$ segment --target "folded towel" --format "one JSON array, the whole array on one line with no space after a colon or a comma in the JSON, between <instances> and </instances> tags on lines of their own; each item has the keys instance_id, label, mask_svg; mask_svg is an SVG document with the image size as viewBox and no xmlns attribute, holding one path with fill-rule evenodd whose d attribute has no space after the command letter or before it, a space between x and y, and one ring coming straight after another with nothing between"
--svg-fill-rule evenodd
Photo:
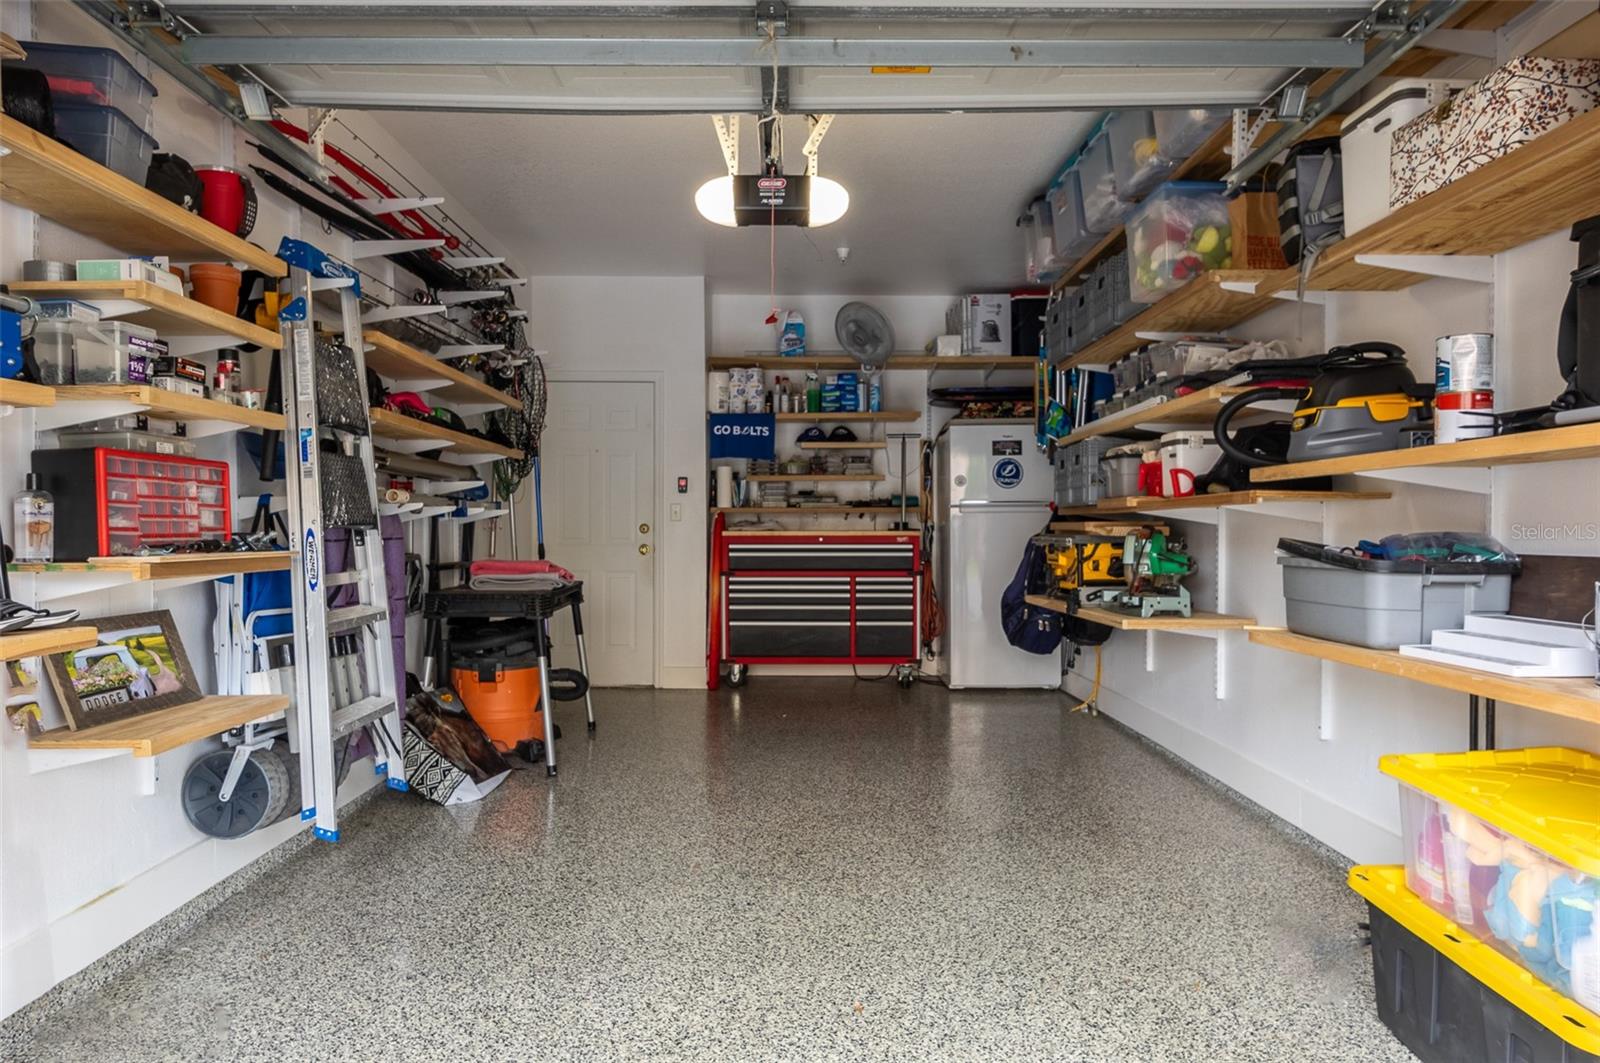
<instances>
[{"instance_id":1,"label":"folded towel","mask_svg":"<svg viewBox=\"0 0 1600 1063\"><path fill-rule=\"evenodd\" d=\"M534 560L520 561L487 559L473 562L469 573L473 576L511 576L537 574L554 574L569 582L576 579L572 572L548 560Z\"/></svg>"}]
</instances>

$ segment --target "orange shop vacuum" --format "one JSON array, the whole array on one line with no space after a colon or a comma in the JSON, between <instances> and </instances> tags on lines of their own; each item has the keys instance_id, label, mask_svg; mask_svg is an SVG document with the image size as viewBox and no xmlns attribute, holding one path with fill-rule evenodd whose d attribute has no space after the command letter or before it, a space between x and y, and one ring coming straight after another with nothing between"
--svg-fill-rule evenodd
<instances>
[{"instance_id":1,"label":"orange shop vacuum","mask_svg":"<svg viewBox=\"0 0 1600 1063\"><path fill-rule=\"evenodd\" d=\"M540 670L532 624L501 623L452 630L450 641L451 682L467 711L501 753L517 753L533 763L544 756L544 708L540 700ZM551 699L559 701L581 700L587 689L587 679L577 670L551 668ZM558 725L554 730L555 737L561 737Z\"/></svg>"}]
</instances>

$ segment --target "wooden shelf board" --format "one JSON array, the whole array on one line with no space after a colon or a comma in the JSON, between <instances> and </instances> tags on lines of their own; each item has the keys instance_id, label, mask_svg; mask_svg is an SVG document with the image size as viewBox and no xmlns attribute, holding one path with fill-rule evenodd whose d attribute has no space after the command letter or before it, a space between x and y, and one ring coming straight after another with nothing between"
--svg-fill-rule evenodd
<instances>
[{"instance_id":1,"label":"wooden shelf board","mask_svg":"<svg viewBox=\"0 0 1600 1063\"><path fill-rule=\"evenodd\" d=\"M249 409L235 404L178 393L148 385L128 384L61 385L54 389L58 402L85 401L125 401L146 407L145 415L159 420L182 421L220 421L236 423L244 427L282 431L285 427L284 415L259 409Z\"/></svg>"},{"instance_id":2,"label":"wooden shelf board","mask_svg":"<svg viewBox=\"0 0 1600 1063\"><path fill-rule=\"evenodd\" d=\"M429 389L427 394L441 398L447 402L466 403L494 402L511 409L521 409L521 401L415 347L375 329L363 332L365 342L370 346L364 356L367 367L385 376L401 379L424 377L446 378L452 382L444 387Z\"/></svg>"},{"instance_id":3,"label":"wooden shelf board","mask_svg":"<svg viewBox=\"0 0 1600 1063\"><path fill-rule=\"evenodd\" d=\"M756 474L747 476L746 479L752 482L831 482L837 483L858 482L880 482L886 479L885 475L873 473L856 475L844 474Z\"/></svg>"},{"instance_id":4,"label":"wooden shelf board","mask_svg":"<svg viewBox=\"0 0 1600 1063\"><path fill-rule=\"evenodd\" d=\"M261 695L257 696L216 696L74 731L62 728L29 738L30 748L62 750L127 749L136 757L151 757L198 740L214 736L254 720L285 710L290 702L286 695Z\"/></svg>"},{"instance_id":5,"label":"wooden shelf board","mask_svg":"<svg viewBox=\"0 0 1600 1063\"><path fill-rule=\"evenodd\" d=\"M182 260L226 260L257 269L272 277L287 276L288 266L274 255L230 233L7 116L0 116L0 146L10 150L0 170L0 197L132 255L169 255Z\"/></svg>"},{"instance_id":6,"label":"wooden shelf board","mask_svg":"<svg viewBox=\"0 0 1600 1063\"><path fill-rule=\"evenodd\" d=\"M1324 251L1308 283L1317 290L1395 290L1428 278L1422 275L1363 265L1354 260L1364 254L1487 255L1498 253L1564 228L1596 212L1596 188L1600 186L1600 111L1590 111L1438 190L1394 211L1390 215ZM1291 274L1283 288L1295 284Z\"/></svg>"},{"instance_id":7,"label":"wooden shelf board","mask_svg":"<svg viewBox=\"0 0 1600 1063\"><path fill-rule=\"evenodd\" d=\"M0 405L16 407L40 407L53 406L56 401L55 391L52 387L11 379L0 379Z\"/></svg>"},{"instance_id":8,"label":"wooden shelf board","mask_svg":"<svg viewBox=\"0 0 1600 1063\"><path fill-rule=\"evenodd\" d=\"M381 408L372 408L369 412L373 435L404 439L433 439L451 443L463 453L490 453L515 460L523 457L522 452L430 422L426 422Z\"/></svg>"},{"instance_id":9,"label":"wooden shelf board","mask_svg":"<svg viewBox=\"0 0 1600 1063\"><path fill-rule=\"evenodd\" d=\"M281 335L146 281L75 281L14 282L9 286L13 292L36 298L67 298L83 300L127 300L146 304L147 310L130 314L115 315L114 319L154 328L160 334L178 336L220 333L236 337L247 343L271 349L281 348Z\"/></svg>"},{"instance_id":10,"label":"wooden shelf board","mask_svg":"<svg viewBox=\"0 0 1600 1063\"><path fill-rule=\"evenodd\" d=\"M1106 364L1144 344L1137 334L1144 332L1202 333L1220 331L1257 314L1274 301L1270 291L1261 291L1273 271L1257 270L1215 270L1206 272L1147 308L1131 319L1054 364L1058 369L1087 364ZM1225 282L1255 282L1258 289L1254 294L1227 291L1220 286Z\"/></svg>"},{"instance_id":11,"label":"wooden shelf board","mask_svg":"<svg viewBox=\"0 0 1600 1063\"><path fill-rule=\"evenodd\" d=\"M826 506L788 507L760 507L756 506L734 507L714 507L710 512L714 513L787 516L820 514L827 515L850 514L877 515L899 515L900 506L862 506L830 505ZM915 519L918 509L914 506L907 506L907 518Z\"/></svg>"},{"instance_id":12,"label":"wooden shelf board","mask_svg":"<svg viewBox=\"0 0 1600 1063\"><path fill-rule=\"evenodd\" d=\"M756 367L766 370L799 369L830 370L861 370L861 363L845 353L796 357L770 356L712 356L707 359L707 370L721 370ZM886 367L891 370L970 369L1012 368L1027 369L1032 368L1033 360L1026 357L974 356L935 356L910 352L892 354Z\"/></svg>"},{"instance_id":13,"label":"wooden shelf board","mask_svg":"<svg viewBox=\"0 0 1600 1063\"><path fill-rule=\"evenodd\" d=\"M798 448L809 450L846 450L887 449L887 441L882 440L850 441L829 441L801 441L796 444Z\"/></svg>"},{"instance_id":14,"label":"wooden shelf board","mask_svg":"<svg viewBox=\"0 0 1600 1063\"><path fill-rule=\"evenodd\" d=\"M1254 505L1273 502L1318 502L1360 500L1379 500L1391 497L1388 491L1340 491L1258 490L1194 495L1177 497L1137 496L1103 499L1093 508L1092 513L1130 513L1145 510L1203 509Z\"/></svg>"},{"instance_id":15,"label":"wooden shelf board","mask_svg":"<svg viewBox=\"0 0 1600 1063\"><path fill-rule=\"evenodd\" d=\"M1164 614L1146 618L1131 614L1095 606L1079 606L1072 614L1083 619L1121 630L1189 631L1206 630L1243 629L1254 625L1255 621L1250 618L1212 613L1194 612L1188 618L1175 614ZM1063 599L1031 594L1026 596L1026 602L1063 614L1067 613L1067 604Z\"/></svg>"},{"instance_id":16,"label":"wooden shelf board","mask_svg":"<svg viewBox=\"0 0 1600 1063\"><path fill-rule=\"evenodd\" d=\"M918 411L881 411L879 412L793 413L779 413L774 415L777 422L808 422L819 423L842 422L873 422L890 423L913 422L922 418Z\"/></svg>"},{"instance_id":17,"label":"wooden shelf board","mask_svg":"<svg viewBox=\"0 0 1600 1063\"><path fill-rule=\"evenodd\" d=\"M1171 531L1167 524L1157 521L1130 522L1083 520L1051 521L1050 530L1053 534L1119 537L1132 533L1148 530L1157 530L1165 534Z\"/></svg>"},{"instance_id":18,"label":"wooden shelf board","mask_svg":"<svg viewBox=\"0 0 1600 1063\"><path fill-rule=\"evenodd\" d=\"M1151 406L1132 411L1121 412L1095 421L1056 441L1058 445L1068 445L1089 438L1131 431L1149 431L1142 426L1150 424L1209 424L1214 420L1216 413L1229 398L1252 389L1245 387L1229 387L1215 385Z\"/></svg>"},{"instance_id":19,"label":"wooden shelf board","mask_svg":"<svg viewBox=\"0 0 1600 1063\"><path fill-rule=\"evenodd\" d=\"M1513 678L1401 655L1398 651L1373 649L1296 634L1282 628L1251 627L1247 637L1258 644L1399 677L1450 690L1487 697L1570 718L1600 723L1600 687L1596 687L1592 678L1542 679Z\"/></svg>"},{"instance_id":20,"label":"wooden shelf board","mask_svg":"<svg viewBox=\"0 0 1600 1063\"><path fill-rule=\"evenodd\" d=\"M43 655L50 655L88 647L97 644L98 630L91 626L60 626L0 635L0 662Z\"/></svg>"},{"instance_id":21,"label":"wooden shelf board","mask_svg":"<svg viewBox=\"0 0 1600 1063\"><path fill-rule=\"evenodd\" d=\"M83 562L22 562L9 565L10 572L42 574L57 573L111 572L126 573L130 581L152 581L177 578L216 577L245 573L287 570L290 566L289 551L220 551L211 553L140 556L109 556L92 558Z\"/></svg>"},{"instance_id":22,"label":"wooden shelf board","mask_svg":"<svg viewBox=\"0 0 1600 1063\"><path fill-rule=\"evenodd\" d=\"M1592 423L1451 443L1258 468L1251 471L1251 481L1261 483L1310 476L1336 475L1407 468L1463 466L1486 467L1500 465L1573 460L1600 456L1600 423Z\"/></svg>"}]
</instances>

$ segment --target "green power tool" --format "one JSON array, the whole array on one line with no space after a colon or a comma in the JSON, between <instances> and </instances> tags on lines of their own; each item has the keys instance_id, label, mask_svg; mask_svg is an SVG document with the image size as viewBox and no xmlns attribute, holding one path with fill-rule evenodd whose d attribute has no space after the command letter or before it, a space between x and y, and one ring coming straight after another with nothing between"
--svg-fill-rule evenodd
<instances>
[{"instance_id":1,"label":"green power tool","mask_svg":"<svg viewBox=\"0 0 1600 1063\"><path fill-rule=\"evenodd\" d=\"M1124 585L1120 587L1084 589L1082 601L1139 614L1143 619L1159 614L1177 613L1185 617L1191 616L1191 597L1181 580L1195 571L1195 562L1184 550L1182 544L1170 540L1165 532L1147 529L1127 534L1124 540L1121 562Z\"/></svg>"}]
</instances>

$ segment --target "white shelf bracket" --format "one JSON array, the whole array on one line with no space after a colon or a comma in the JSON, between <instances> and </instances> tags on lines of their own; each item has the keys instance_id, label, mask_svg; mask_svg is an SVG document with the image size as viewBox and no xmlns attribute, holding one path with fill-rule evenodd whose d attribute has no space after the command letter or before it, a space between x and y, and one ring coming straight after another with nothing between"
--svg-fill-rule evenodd
<instances>
[{"instance_id":1,"label":"white shelf bracket","mask_svg":"<svg viewBox=\"0 0 1600 1063\"><path fill-rule=\"evenodd\" d=\"M1421 42L1423 47L1456 54L1492 59L1497 58L1499 40L1497 31L1439 28L1426 35Z\"/></svg>"},{"instance_id":2,"label":"white shelf bracket","mask_svg":"<svg viewBox=\"0 0 1600 1063\"><path fill-rule=\"evenodd\" d=\"M437 249L444 246L446 241L442 238L409 239L353 240L351 247L351 260L360 260L413 251Z\"/></svg>"},{"instance_id":3,"label":"white shelf bracket","mask_svg":"<svg viewBox=\"0 0 1600 1063\"><path fill-rule=\"evenodd\" d=\"M475 466L501 460L502 455L494 453L451 450L439 455L437 459L448 464L466 466Z\"/></svg>"},{"instance_id":4,"label":"white shelf bracket","mask_svg":"<svg viewBox=\"0 0 1600 1063\"><path fill-rule=\"evenodd\" d=\"M1156 668L1155 645L1155 632L1151 630L1145 630L1145 670L1149 673L1155 672Z\"/></svg>"},{"instance_id":5,"label":"white shelf bracket","mask_svg":"<svg viewBox=\"0 0 1600 1063\"><path fill-rule=\"evenodd\" d=\"M355 277L313 277L310 282L311 291L322 291L343 289L353 287L355 283Z\"/></svg>"},{"instance_id":6,"label":"white shelf bracket","mask_svg":"<svg viewBox=\"0 0 1600 1063\"><path fill-rule=\"evenodd\" d=\"M1491 489L1491 472L1488 468L1472 467L1456 467L1422 466L1418 467L1360 471L1354 474L1359 477L1480 494L1489 494Z\"/></svg>"},{"instance_id":7,"label":"white shelf bracket","mask_svg":"<svg viewBox=\"0 0 1600 1063\"><path fill-rule=\"evenodd\" d=\"M1334 715L1333 671L1331 662L1319 660L1319 711L1318 738L1323 741L1331 741L1335 738Z\"/></svg>"},{"instance_id":8,"label":"white shelf bracket","mask_svg":"<svg viewBox=\"0 0 1600 1063\"><path fill-rule=\"evenodd\" d=\"M1357 264L1383 269L1427 275L1434 277L1464 280L1487 284L1493 283L1493 256L1483 255L1366 254L1356 254L1355 259Z\"/></svg>"},{"instance_id":9,"label":"white shelf bracket","mask_svg":"<svg viewBox=\"0 0 1600 1063\"><path fill-rule=\"evenodd\" d=\"M142 796L153 796L157 794L159 779L159 758L154 756L133 758L137 792Z\"/></svg>"},{"instance_id":10,"label":"white shelf bracket","mask_svg":"<svg viewBox=\"0 0 1600 1063\"><path fill-rule=\"evenodd\" d=\"M125 416L144 412L149 407L136 403L123 400L74 401L58 401L57 405L36 408L34 425L35 431L53 430L108 418Z\"/></svg>"},{"instance_id":11,"label":"white shelf bracket","mask_svg":"<svg viewBox=\"0 0 1600 1063\"><path fill-rule=\"evenodd\" d=\"M148 304L130 299L86 299L81 301L85 302L94 307L103 319L112 319L142 312L149 309Z\"/></svg>"},{"instance_id":12,"label":"white shelf bracket","mask_svg":"<svg viewBox=\"0 0 1600 1063\"><path fill-rule=\"evenodd\" d=\"M454 382L447 378L439 377L420 377L416 378L396 378L391 380L391 391L408 391L422 393L449 385Z\"/></svg>"},{"instance_id":13,"label":"white shelf bracket","mask_svg":"<svg viewBox=\"0 0 1600 1063\"><path fill-rule=\"evenodd\" d=\"M27 752L27 769L30 774L39 774L102 760L131 756L128 749L70 749L30 748Z\"/></svg>"},{"instance_id":14,"label":"white shelf bracket","mask_svg":"<svg viewBox=\"0 0 1600 1063\"><path fill-rule=\"evenodd\" d=\"M1227 614L1230 601L1229 588L1229 562L1231 539L1230 531L1233 518L1229 510L1219 510L1215 544L1213 573L1216 589L1216 607L1219 614ZM1214 695L1217 701L1225 701L1227 694L1227 663L1229 655L1227 651L1228 639L1219 631L1215 640L1214 655Z\"/></svg>"},{"instance_id":15,"label":"white shelf bracket","mask_svg":"<svg viewBox=\"0 0 1600 1063\"><path fill-rule=\"evenodd\" d=\"M483 353L497 352L506 349L504 344L454 344L441 346L438 350L431 352L424 352L437 359L446 360Z\"/></svg>"},{"instance_id":16,"label":"white shelf bracket","mask_svg":"<svg viewBox=\"0 0 1600 1063\"><path fill-rule=\"evenodd\" d=\"M1295 289L1291 288L1276 291L1272 293L1272 299L1299 302L1309 305L1327 305L1329 292L1318 290L1308 290L1302 293Z\"/></svg>"},{"instance_id":17,"label":"white shelf bracket","mask_svg":"<svg viewBox=\"0 0 1600 1063\"><path fill-rule=\"evenodd\" d=\"M196 355L225 348L240 346L249 342L237 336L221 333L212 334L167 336L166 340L169 354L178 357L192 357Z\"/></svg>"},{"instance_id":18,"label":"white shelf bracket","mask_svg":"<svg viewBox=\"0 0 1600 1063\"><path fill-rule=\"evenodd\" d=\"M444 313L448 308L441 304L406 304L402 305L373 307L362 312L361 319L363 326L393 320L439 314Z\"/></svg>"},{"instance_id":19,"label":"white shelf bracket","mask_svg":"<svg viewBox=\"0 0 1600 1063\"><path fill-rule=\"evenodd\" d=\"M442 196L418 196L416 197L403 197L353 200L357 205L371 213L380 215L419 210L424 208L443 204L446 198Z\"/></svg>"},{"instance_id":20,"label":"white shelf bracket","mask_svg":"<svg viewBox=\"0 0 1600 1063\"><path fill-rule=\"evenodd\" d=\"M506 259L502 256L447 256L441 260L442 264L457 269L465 269L500 265L505 263Z\"/></svg>"},{"instance_id":21,"label":"white shelf bracket","mask_svg":"<svg viewBox=\"0 0 1600 1063\"><path fill-rule=\"evenodd\" d=\"M1242 294L1252 295L1256 293L1259 281L1254 280L1224 280L1219 283L1219 288L1224 291Z\"/></svg>"},{"instance_id":22,"label":"white shelf bracket","mask_svg":"<svg viewBox=\"0 0 1600 1063\"><path fill-rule=\"evenodd\" d=\"M451 306L502 297L505 289L500 288L439 292L438 297L442 305Z\"/></svg>"},{"instance_id":23,"label":"white shelf bracket","mask_svg":"<svg viewBox=\"0 0 1600 1063\"><path fill-rule=\"evenodd\" d=\"M405 454L415 454L437 449L455 446L454 440L430 439L405 439L381 436L373 436L378 445L391 452Z\"/></svg>"}]
</instances>

